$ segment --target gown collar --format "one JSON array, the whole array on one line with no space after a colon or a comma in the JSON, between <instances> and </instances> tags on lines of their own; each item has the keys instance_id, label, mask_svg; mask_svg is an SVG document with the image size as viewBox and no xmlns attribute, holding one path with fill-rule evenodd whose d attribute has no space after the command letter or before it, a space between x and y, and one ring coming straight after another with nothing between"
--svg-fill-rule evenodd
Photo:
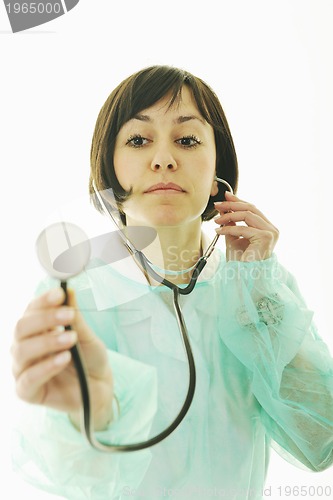
<instances>
[{"instance_id":1,"label":"gown collar","mask_svg":"<svg viewBox=\"0 0 333 500\"><path fill-rule=\"evenodd\" d=\"M152 289L165 289L164 286L149 286L144 275L131 256L110 264L95 267L86 271L90 287L98 310L106 309L117 306L136 299L143 295L152 291ZM212 253L198 279L198 283L209 281L214 277L221 261L222 253L216 248ZM202 241L203 250L204 252L212 240L202 231Z\"/></svg>"}]
</instances>

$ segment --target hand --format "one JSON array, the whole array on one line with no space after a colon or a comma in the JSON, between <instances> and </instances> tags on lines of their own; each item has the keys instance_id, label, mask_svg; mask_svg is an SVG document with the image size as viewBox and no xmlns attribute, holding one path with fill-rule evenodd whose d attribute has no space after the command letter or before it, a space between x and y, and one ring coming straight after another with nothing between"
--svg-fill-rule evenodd
<instances>
[{"instance_id":1,"label":"hand","mask_svg":"<svg viewBox=\"0 0 333 500\"><path fill-rule=\"evenodd\" d=\"M15 336L11 351L13 358L13 372L16 382L16 391L18 396L27 402L46 406L69 413L72 422L79 428L80 424L81 396L78 380L69 349L78 341L83 356L90 389L91 403L94 418L95 430L102 430L112 417L113 380L107 358L106 349L101 340L96 337L84 320L76 304L75 296L73 290L68 290L68 306L62 306L65 296L62 288L57 288L35 299L30 303L22 317L18 322L15 329ZM73 329L64 331L62 327L70 324Z\"/></svg>"},{"instance_id":2,"label":"hand","mask_svg":"<svg viewBox=\"0 0 333 500\"><path fill-rule=\"evenodd\" d=\"M221 214L213 220L222 227L216 229L217 233L226 237L226 254L227 260L236 260L245 262L266 259L270 257L272 253L279 236L279 231L254 205L240 199L236 196L226 191L226 201L215 203L215 207ZM246 225L236 225L237 222L245 222Z\"/></svg>"}]
</instances>

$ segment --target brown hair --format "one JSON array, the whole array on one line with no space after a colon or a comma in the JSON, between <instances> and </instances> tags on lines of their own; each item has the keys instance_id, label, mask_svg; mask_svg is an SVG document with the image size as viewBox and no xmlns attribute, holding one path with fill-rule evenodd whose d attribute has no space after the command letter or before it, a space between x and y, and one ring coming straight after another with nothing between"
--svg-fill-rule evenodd
<instances>
[{"instance_id":1,"label":"brown hair","mask_svg":"<svg viewBox=\"0 0 333 500\"><path fill-rule=\"evenodd\" d=\"M91 173L89 183L89 192L93 195L93 179L97 189L101 191L112 188L118 207L121 211L122 202L126 200L131 193L124 190L119 183L115 173L113 161L115 143L117 134L123 125L143 110L152 106L167 94L171 93L170 107L180 97L182 88L185 84L191 91L197 106L202 116L214 129L216 149L216 175L226 180L236 192L238 179L238 171L237 158L233 141L224 112L217 96L209 86L199 78L184 70L168 66L150 66L130 76L117 86L109 96L100 111L97 119L92 141L91 152ZM202 215L202 220L209 220L217 213L212 203L223 199L226 188L224 184L218 183L219 191L216 196L210 197L207 205ZM102 209L97 199L92 196L93 203L98 210ZM126 224L125 214L121 214L122 221Z\"/></svg>"}]
</instances>

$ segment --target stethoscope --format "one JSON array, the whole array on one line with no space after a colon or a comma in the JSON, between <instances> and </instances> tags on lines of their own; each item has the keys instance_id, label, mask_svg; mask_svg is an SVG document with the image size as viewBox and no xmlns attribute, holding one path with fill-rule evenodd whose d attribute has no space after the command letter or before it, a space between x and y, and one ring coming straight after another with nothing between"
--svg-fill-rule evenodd
<instances>
[{"instance_id":1,"label":"stethoscope","mask_svg":"<svg viewBox=\"0 0 333 500\"><path fill-rule=\"evenodd\" d=\"M89 390L86 374L78 343L70 349L73 361L78 377L82 400L82 431L91 446L97 450L105 452L122 452L142 450L157 444L170 435L180 424L190 408L194 395L196 383L196 369L187 329L179 302L179 296L191 294L199 277L215 247L219 237L218 233L193 268L190 280L186 287L180 287L170 281L156 272L153 265L146 257L143 252L135 247L124 230L118 231L124 245L141 270L156 282L169 288L173 293L173 306L187 358L189 370L189 380L187 393L182 406L178 414L171 424L164 430L148 440L136 443L122 445L110 444L96 439L94 434ZM66 297L64 304L67 304L67 278L82 271L89 260L88 240L76 246L79 250L75 255L75 271L67 269L65 273L59 272L54 276L59 278ZM50 272L50 261L49 250L45 250L48 244L47 240L47 229L42 232L37 241L37 252L42 265ZM69 247L73 247L73 236L79 239L80 235L74 233L80 233L80 229L68 223L61 222L60 225ZM119 230L119 223L111 210L107 208L103 198L93 182L93 188L96 196L103 210ZM216 181L225 184L229 191L233 193L231 185L223 179L215 177ZM66 258L61 260L62 254L58 262L65 262ZM71 256L69 269L72 265L73 260ZM70 330L71 326L66 326L65 330Z\"/></svg>"}]
</instances>

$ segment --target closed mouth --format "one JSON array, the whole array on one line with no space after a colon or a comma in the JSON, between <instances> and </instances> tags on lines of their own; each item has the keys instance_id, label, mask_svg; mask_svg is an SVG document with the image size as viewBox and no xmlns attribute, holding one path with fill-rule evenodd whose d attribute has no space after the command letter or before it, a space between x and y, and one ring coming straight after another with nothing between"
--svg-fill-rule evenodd
<instances>
[{"instance_id":1,"label":"closed mouth","mask_svg":"<svg viewBox=\"0 0 333 500\"><path fill-rule=\"evenodd\" d=\"M152 186L145 191L145 193L152 193L156 192L161 193L161 192L172 193L172 192L177 193L181 193L186 192L179 185L172 183L159 183Z\"/></svg>"}]
</instances>

